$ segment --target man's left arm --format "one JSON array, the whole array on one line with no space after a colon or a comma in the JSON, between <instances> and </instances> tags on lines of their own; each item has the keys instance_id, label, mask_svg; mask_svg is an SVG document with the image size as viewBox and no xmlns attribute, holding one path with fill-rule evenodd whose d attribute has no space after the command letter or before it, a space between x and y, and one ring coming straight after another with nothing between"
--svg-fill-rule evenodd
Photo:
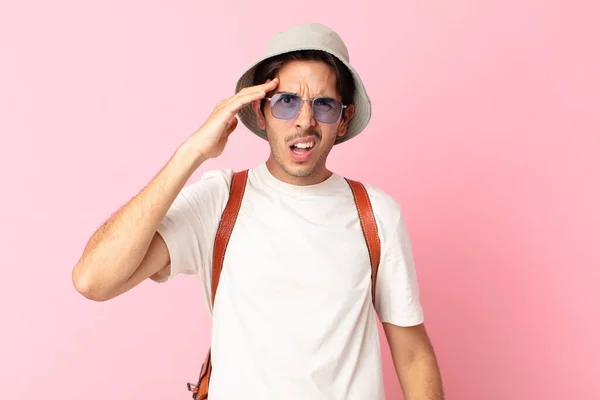
<instances>
[{"instance_id":1,"label":"man's left arm","mask_svg":"<svg viewBox=\"0 0 600 400\"><path fill-rule=\"evenodd\" d=\"M389 344L395 369L402 388L405 400L444 400L441 375L433 347L423 324L407 327L403 327L387 323L383 323L384 330Z\"/></svg>"}]
</instances>

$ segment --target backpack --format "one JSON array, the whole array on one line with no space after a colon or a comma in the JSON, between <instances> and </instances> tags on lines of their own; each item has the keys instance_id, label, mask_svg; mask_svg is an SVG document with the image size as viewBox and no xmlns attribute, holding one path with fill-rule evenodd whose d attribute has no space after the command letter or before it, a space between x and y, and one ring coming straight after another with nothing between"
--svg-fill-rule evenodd
<instances>
[{"instance_id":1,"label":"backpack","mask_svg":"<svg viewBox=\"0 0 600 400\"><path fill-rule=\"evenodd\" d=\"M214 242L212 265L212 304L214 305L215 298L226 249L240 209L248 175L248 170L233 173L229 197L220 221ZM372 301L375 302L375 292L377 275L380 259L380 243L377 226L366 188L359 182L346 179L352 191L361 226L369 253L371 268L371 289ZM188 390L192 392L192 399L197 400L207 400L209 384L212 371L211 353L210 347L202 365L197 384L187 383Z\"/></svg>"}]
</instances>

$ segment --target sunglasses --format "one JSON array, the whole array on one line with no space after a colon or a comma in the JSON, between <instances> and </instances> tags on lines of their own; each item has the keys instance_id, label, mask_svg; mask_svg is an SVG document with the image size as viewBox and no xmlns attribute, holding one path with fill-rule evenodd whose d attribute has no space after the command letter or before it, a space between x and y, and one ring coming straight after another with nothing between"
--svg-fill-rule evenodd
<instances>
[{"instance_id":1,"label":"sunglasses","mask_svg":"<svg viewBox=\"0 0 600 400\"><path fill-rule=\"evenodd\" d=\"M340 119L344 108L347 108L347 105L343 105L341 101L332 98L322 97L313 99L307 98L303 98L295 94L279 93L265 99L270 101L271 112L274 118L285 120L290 120L294 118L299 114L302 107L303 101L311 101L313 116L316 121L328 124L337 123Z\"/></svg>"}]
</instances>

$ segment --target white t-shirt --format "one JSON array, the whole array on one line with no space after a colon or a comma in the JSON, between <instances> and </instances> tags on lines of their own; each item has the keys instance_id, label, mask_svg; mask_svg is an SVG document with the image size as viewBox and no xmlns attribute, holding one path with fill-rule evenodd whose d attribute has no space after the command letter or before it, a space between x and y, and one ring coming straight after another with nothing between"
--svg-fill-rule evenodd
<instances>
[{"instance_id":1,"label":"white t-shirt","mask_svg":"<svg viewBox=\"0 0 600 400\"><path fill-rule=\"evenodd\" d=\"M209 395L210 400L252 399L371 400L385 399L376 316L382 321L402 326L411 326L423 323L423 313L409 239L399 206L393 198L373 186L366 185L378 226L381 243L381 261L378 274L375 310L371 298L371 269L368 252L350 187L341 175L334 174L322 183L308 186L295 186L276 180L264 163L249 171L248 180L241 208L227 248L212 316L212 372ZM213 244L221 214L228 199L232 170L206 172L200 180L185 187L175 201L158 229L169 249L171 260L171 275L155 281L166 282L179 273L196 275L203 284L205 301L211 311L211 280Z\"/></svg>"}]
</instances>

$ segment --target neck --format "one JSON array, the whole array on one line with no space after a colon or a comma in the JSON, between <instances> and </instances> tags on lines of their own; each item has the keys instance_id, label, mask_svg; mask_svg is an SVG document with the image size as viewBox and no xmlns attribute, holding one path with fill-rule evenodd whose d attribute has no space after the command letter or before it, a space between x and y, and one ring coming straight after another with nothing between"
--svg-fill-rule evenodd
<instances>
[{"instance_id":1,"label":"neck","mask_svg":"<svg viewBox=\"0 0 600 400\"><path fill-rule=\"evenodd\" d=\"M298 186L305 186L318 184L329 178L333 173L327 169L325 165L320 166L316 166L314 170L309 174L305 175L299 174L294 174L293 171L286 171L274 158L272 154L265 163L270 173L277 179L288 184Z\"/></svg>"}]
</instances>

